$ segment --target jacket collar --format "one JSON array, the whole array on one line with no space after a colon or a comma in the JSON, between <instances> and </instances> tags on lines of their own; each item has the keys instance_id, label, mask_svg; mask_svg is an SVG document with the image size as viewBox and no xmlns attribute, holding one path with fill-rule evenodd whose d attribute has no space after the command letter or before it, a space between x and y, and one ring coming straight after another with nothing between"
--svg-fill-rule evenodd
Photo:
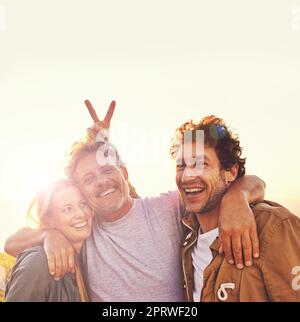
<instances>
[{"instance_id":1,"label":"jacket collar","mask_svg":"<svg viewBox=\"0 0 300 322\"><path fill-rule=\"evenodd\" d=\"M198 236L198 232L200 225L198 221L195 213L186 213L182 220L183 225L189 229L194 235L195 237ZM221 245L220 239L217 237L210 246L210 248L213 254L218 254L220 245Z\"/></svg>"},{"instance_id":2,"label":"jacket collar","mask_svg":"<svg viewBox=\"0 0 300 322\"><path fill-rule=\"evenodd\" d=\"M193 232L197 234L198 232L199 226L200 226L196 216L195 213L186 213L182 219L182 221L183 225Z\"/></svg>"},{"instance_id":3,"label":"jacket collar","mask_svg":"<svg viewBox=\"0 0 300 322\"><path fill-rule=\"evenodd\" d=\"M221 244L219 237L217 237L210 246L210 248L214 257L219 253L219 249Z\"/></svg>"}]
</instances>

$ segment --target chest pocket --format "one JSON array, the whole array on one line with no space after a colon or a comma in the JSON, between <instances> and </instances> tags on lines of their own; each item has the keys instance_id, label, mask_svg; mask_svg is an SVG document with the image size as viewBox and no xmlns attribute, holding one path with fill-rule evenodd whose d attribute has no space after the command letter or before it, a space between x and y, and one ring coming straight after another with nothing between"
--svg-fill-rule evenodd
<instances>
[{"instance_id":1,"label":"chest pocket","mask_svg":"<svg viewBox=\"0 0 300 322\"><path fill-rule=\"evenodd\" d=\"M226 260L223 260L221 267L217 274L214 287L214 293L215 301L226 302L235 302L240 301L240 286L242 274L242 270L238 270L235 266L227 263Z\"/></svg>"},{"instance_id":2,"label":"chest pocket","mask_svg":"<svg viewBox=\"0 0 300 322\"><path fill-rule=\"evenodd\" d=\"M207 267L205 271L204 286L202 292L202 301L225 302L235 302L239 301L240 287L241 275L242 277L242 271L237 269L232 265L228 264L225 259L220 256L219 258L215 258L215 260Z\"/></svg>"},{"instance_id":3,"label":"chest pocket","mask_svg":"<svg viewBox=\"0 0 300 322\"><path fill-rule=\"evenodd\" d=\"M218 299L221 301L227 301L228 299L228 290L234 290L236 286L235 287L235 283L224 283L222 284L221 284L218 290L217 295Z\"/></svg>"}]
</instances>

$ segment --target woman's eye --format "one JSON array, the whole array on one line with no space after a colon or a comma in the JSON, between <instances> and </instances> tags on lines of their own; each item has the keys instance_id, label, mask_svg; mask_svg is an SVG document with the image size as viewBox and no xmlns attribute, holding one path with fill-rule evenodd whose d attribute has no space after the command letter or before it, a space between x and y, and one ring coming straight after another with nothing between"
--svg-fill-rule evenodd
<instances>
[{"instance_id":1,"label":"woman's eye","mask_svg":"<svg viewBox=\"0 0 300 322\"><path fill-rule=\"evenodd\" d=\"M80 204L80 208L83 208L87 206L87 203L85 202L81 202Z\"/></svg>"},{"instance_id":2,"label":"woman's eye","mask_svg":"<svg viewBox=\"0 0 300 322\"><path fill-rule=\"evenodd\" d=\"M63 213L70 213L72 211L71 207L67 207L63 209Z\"/></svg>"}]
</instances>

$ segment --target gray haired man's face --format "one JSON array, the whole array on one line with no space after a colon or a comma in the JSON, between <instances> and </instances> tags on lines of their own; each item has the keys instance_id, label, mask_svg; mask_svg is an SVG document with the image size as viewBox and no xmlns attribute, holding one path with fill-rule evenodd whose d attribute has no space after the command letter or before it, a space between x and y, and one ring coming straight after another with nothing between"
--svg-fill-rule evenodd
<instances>
[{"instance_id":1,"label":"gray haired man's face","mask_svg":"<svg viewBox=\"0 0 300 322\"><path fill-rule=\"evenodd\" d=\"M81 190L92 209L94 209L100 220L107 221L112 221L116 213L122 213L122 208L126 209L126 203L129 199L128 176L126 168L117 166L111 159L110 157L106 158L99 158L96 152L90 152L80 159L75 170L75 179L79 184Z\"/></svg>"}]
</instances>

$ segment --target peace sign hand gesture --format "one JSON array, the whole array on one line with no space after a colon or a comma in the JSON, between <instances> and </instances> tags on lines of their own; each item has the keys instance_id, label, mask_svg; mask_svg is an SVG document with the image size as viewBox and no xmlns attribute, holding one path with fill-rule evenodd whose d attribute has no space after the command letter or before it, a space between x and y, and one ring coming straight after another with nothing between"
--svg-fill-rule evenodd
<instances>
[{"instance_id":1,"label":"peace sign hand gesture","mask_svg":"<svg viewBox=\"0 0 300 322\"><path fill-rule=\"evenodd\" d=\"M109 135L109 130L112 117L115 109L116 104L115 100L111 102L104 119L102 120L99 119L97 114L93 106L89 100L85 100L85 104L88 110L90 115L94 121L94 125L88 129L89 136L92 138L96 137L100 131L102 131L104 135L103 135L105 139L108 139Z\"/></svg>"}]
</instances>

